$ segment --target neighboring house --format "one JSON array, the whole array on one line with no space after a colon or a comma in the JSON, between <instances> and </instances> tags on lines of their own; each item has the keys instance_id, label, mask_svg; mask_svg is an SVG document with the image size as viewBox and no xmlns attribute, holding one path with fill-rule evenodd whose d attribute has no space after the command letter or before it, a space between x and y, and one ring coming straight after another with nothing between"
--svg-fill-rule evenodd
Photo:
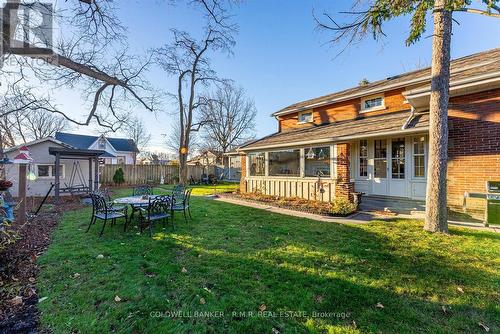
<instances>
[{"instance_id":1,"label":"neighboring house","mask_svg":"<svg viewBox=\"0 0 500 334\"><path fill-rule=\"evenodd\" d=\"M351 197L351 192L362 192L368 195L424 200L426 195L429 122L430 72L429 68L399 75L310 100L296 103L274 113L278 126L278 132L245 145L238 150L243 156L241 187L242 192L258 191L278 196L312 198L329 201L337 197ZM462 209L464 191L485 192L486 180L500 180L500 48L453 60L451 65L449 120L448 205L453 208ZM484 209L484 202L478 201L473 204L478 211Z\"/></svg>"},{"instance_id":2,"label":"neighboring house","mask_svg":"<svg viewBox=\"0 0 500 334\"><path fill-rule=\"evenodd\" d=\"M49 190L52 183L55 183L55 156L48 153L50 148L61 148L73 150L73 147L51 137L47 137L14 147L5 150L6 157L11 160L18 154L21 147L26 146L29 150L34 163L28 164L28 173L35 176L34 180L27 179L27 196L45 196ZM60 181L61 188L81 186L88 186L90 179L96 174L89 176L89 157L83 157L78 159L61 159L61 164ZM7 164L5 168L6 179L12 181L13 185L10 189L11 194L15 197L18 195L19 181L19 165L15 164ZM94 170L96 163L90 162ZM55 194L53 189L51 195Z\"/></svg>"},{"instance_id":3,"label":"neighboring house","mask_svg":"<svg viewBox=\"0 0 500 334\"><path fill-rule=\"evenodd\" d=\"M99 136L82 135L69 133L57 132L55 135L55 139L78 149L104 150L108 153L100 158L104 164L124 164L131 165L136 163L137 155L139 151L134 140L122 138L111 138L103 135Z\"/></svg>"},{"instance_id":4,"label":"neighboring house","mask_svg":"<svg viewBox=\"0 0 500 334\"><path fill-rule=\"evenodd\" d=\"M204 167L215 166L222 166L222 156L221 152L217 151L209 150L203 150L200 154L187 161L187 164L193 166L200 166Z\"/></svg>"}]
</instances>

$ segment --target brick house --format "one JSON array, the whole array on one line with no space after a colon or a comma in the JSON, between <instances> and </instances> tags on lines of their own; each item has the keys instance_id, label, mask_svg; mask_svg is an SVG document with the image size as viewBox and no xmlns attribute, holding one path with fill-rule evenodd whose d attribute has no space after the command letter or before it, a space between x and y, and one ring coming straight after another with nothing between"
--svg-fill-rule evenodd
<instances>
[{"instance_id":1,"label":"brick house","mask_svg":"<svg viewBox=\"0 0 500 334\"><path fill-rule=\"evenodd\" d=\"M262 192L267 194L288 197L299 197L328 201L338 196L350 197L353 191L362 192L369 196L378 196L424 200L426 191L428 136L429 123L430 69L428 68L395 76L324 96L293 104L272 114L278 122L278 132L247 144L239 149L242 159L241 192ZM486 180L500 180L500 48L453 60L451 64L449 123L448 202L451 208L462 208L464 191L484 192ZM479 200L469 202L478 214L485 204Z\"/></svg>"}]
</instances>

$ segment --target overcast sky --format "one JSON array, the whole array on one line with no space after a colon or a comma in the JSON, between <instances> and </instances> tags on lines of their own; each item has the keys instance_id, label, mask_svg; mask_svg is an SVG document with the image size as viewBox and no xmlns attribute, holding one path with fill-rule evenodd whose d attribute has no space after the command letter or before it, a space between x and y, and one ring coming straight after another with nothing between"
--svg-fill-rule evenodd
<instances>
[{"instance_id":1,"label":"overcast sky","mask_svg":"<svg viewBox=\"0 0 500 334\"><path fill-rule=\"evenodd\" d=\"M340 56L335 58L340 48L328 44L329 33L316 30L312 10L318 15L326 11L332 14L349 9L352 1L324 0L247 0L233 10L239 29L233 56L212 54L213 64L220 76L232 79L246 90L247 95L254 99L258 111L257 122L257 133L259 137L276 131L277 123L269 114L290 104L354 86L363 78L373 81L414 69L421 65L430 65L431 39L428 32L416 45L407 48L404 43L408 33L409 19L398 19L386 25L387 38L379 42L368 39L350 48ZM140 54L169 42L171 38L170 28L182 29L196 34L201 32L202 20L193 8L180 5L173 6L169 0L147 0L143 1L117 1L120 19L128 26L130 51ZM454 33L452 43L452 57L458 57L500 46L500 20L472 14L454 14L460 25L454 24ZM165 149L163 134L168 133L176 119L171 113L175 111L174 105L165 105L165 111L156 116L139 109L132 111L142 118L152 133L151 145L154 150ZM87 111L79 100L79 92L64 92L58 95L60 104L74 115L84 115ZM155 86L171 92L174 88L174 80L156 67L148 76ZM78 132L92 133L96 129L81 127Z\"/></svg>"}]
</instances>

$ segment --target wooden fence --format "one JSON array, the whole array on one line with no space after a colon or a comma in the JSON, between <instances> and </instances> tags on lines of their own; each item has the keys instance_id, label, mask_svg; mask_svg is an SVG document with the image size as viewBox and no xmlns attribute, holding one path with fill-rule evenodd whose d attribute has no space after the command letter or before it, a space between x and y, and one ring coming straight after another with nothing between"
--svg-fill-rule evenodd
<instances>
[{"instance_id":1,"label":"wooden fence","mask_svg":"<svg viewBox=\"0 0 500 334\"><path fill-rule=\"evenodd\" d=\"M178 180L178 175L179 171L178 166L162 165L103 165L100 170L100 183L105 184L113 184L113 176L118 168L122 168L124 175L125 185L152 184L160 184L163 178L163 183L168 184L176 183ZM210 167L204 168L200 166L188 166L188 177L193 176L194 179L200 179L202 174L215 174L215 167Z\"/></svg>"}]
</instances>

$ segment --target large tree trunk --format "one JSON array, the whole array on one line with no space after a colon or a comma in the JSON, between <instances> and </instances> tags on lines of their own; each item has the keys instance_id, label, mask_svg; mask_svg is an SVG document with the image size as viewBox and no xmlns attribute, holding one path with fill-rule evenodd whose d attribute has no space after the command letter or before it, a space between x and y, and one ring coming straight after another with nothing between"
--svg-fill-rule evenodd
<instances>
[{"instance_id":1,"label":"large tree trunk","mask_svg":"<svg viewBox=\"0 0 500 334\"><path fill-rule=\"evenodd\" d=\"M448 147L448 111L450 67L450 48L452 24L452 12L444 9L446 0L436 0L434 11L434 28L432 57L430 110L429 155L427 181L425 230L448 233L447 218L447 169Z\"/></svg>"},{"instance_id":2,"label":"large tree trunk","mask_svg":"<svg viewBox=\"0 0 500 334\"><path fill-rule=\"evenodd\" d=\"M180 152L179 155L179 182L184 185L187 185L188 183L188 179L187 174L188 170L187 165L187 157L188 157L187 153Z\"/></svg>"}]
</instances>

